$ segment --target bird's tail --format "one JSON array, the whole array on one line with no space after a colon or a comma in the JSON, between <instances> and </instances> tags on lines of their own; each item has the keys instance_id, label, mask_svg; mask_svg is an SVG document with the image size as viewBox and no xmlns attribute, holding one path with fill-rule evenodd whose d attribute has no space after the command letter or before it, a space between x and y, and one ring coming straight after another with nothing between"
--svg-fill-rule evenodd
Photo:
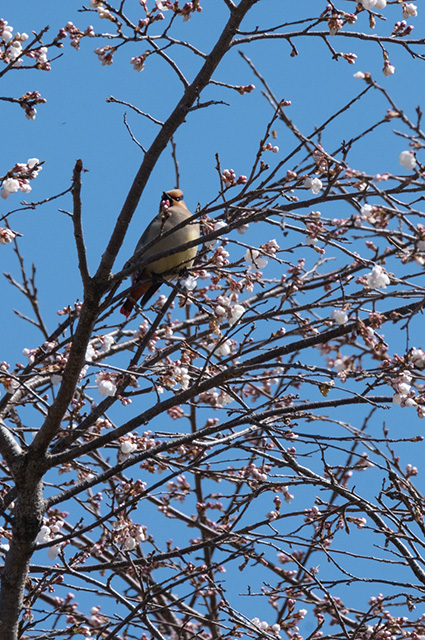
<instances>
[{"instance_id":1,"label":"bird's tail","mask_svg":"<svg viewBox=\"0 0 425 640\"><path fill-rule=\"evenodd\" d=\"M126 317L130 315L135 303L141 298L140 307L142 308L160 287L162 280L157 281L146 281L135 286L119 311Z\"/></svg>"}]
</instances>

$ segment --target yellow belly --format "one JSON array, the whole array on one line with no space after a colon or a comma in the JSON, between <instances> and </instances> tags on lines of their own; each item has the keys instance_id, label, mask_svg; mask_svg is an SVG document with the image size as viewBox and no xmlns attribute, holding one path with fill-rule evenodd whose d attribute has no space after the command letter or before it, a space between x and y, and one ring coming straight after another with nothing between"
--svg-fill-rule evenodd
<instances>
[{"instance_id":1,"label":"yellow belly","mask_svg":"<svg viewBox=\"0 0 425 640\"><path fill-rule=\"evenodd\" d=\"M165 277L172 277L177 275L182 269L191 267L197 254L198 246L194 246L183 251L175 253L169 256L166 256L147 265L146 269L152 273L161 274L165 274ZM198 225L190 225L189 228L180 229L175 233L160 241L148 251L153 255L167 249L174 248L178 245L182 245L195 239L199 238L199 232Z\"/></svg>"}]
</instances>

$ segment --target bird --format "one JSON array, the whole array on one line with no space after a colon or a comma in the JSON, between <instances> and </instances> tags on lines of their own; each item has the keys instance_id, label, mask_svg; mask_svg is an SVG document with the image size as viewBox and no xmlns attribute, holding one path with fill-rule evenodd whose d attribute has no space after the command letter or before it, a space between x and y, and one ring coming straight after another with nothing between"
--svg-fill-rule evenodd
<instances>
[{"instance_id":1,"label":"bird","mask_svg":"<svg viewBox=\"0 0 425 640\"><path fill-rule=\"evenodd\" d=\"M146 228L136 246L134 255L141 253L137 259L144 262L150 257L200 238L200 228L198 223L190 220L192 216L183 199L183 192L179 189L173 189L162 193L159 212ZM158 289L164 280L172 280L177 278L180 272L192 266L197 254L197 245L144 264L141 270L135 271L132 276L132 288L129 295L120 309L121 313L128 317L137 301L142 298L140 304L142 308ZM147 244L151 244L144 252L143 249ZM126 266L132 263L133 258L128 261ZM177 225L182 225L177 230L173 230Z\"/></svg>"}]
</instances>

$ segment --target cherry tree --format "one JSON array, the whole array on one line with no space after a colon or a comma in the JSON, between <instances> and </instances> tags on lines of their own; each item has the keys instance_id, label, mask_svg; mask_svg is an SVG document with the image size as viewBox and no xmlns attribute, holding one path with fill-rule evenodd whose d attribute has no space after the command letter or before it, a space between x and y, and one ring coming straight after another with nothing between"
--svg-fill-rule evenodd
<instances>
[{"instance_id":1,"label":"cherry tree","mask_svg":"<svg viewBox=\"0 0 425 640\"><path fill-rule=\"evenodd\" d=\"M201 1L142 0L90 1L72 22L28 34L0 19L0 75L49 73L59 63L58 55L97 56L101 67L130 64L136 76L156 60L177 76L179 91L155 84L150 91L163 91L169 114L162 120L139 102L107 97L158 128L148 146L125 120L127 131L143 156L119 213L112 219L110 236L94 269L84 228L84 156L75 163L69 190L53 190L37 202L24 201L49 158L18 159L13 167L1 166L1 245L8 264L7 283L23 295L32 313L15 312L38 333L37 345L14 344L18 363L1 362L0 434L1 470L1 549L0 638L174 639L313 638L418 639L425 635L424 502L417 481L425 409L422 275L425 261L423 133L420 106L412 114L393 99L386 80L396 72L393 55L422 72L425 38L412 32L418 11L414 3L373 0L302 3L260 0L214 0L227 13L212 47L205 51L185 36L188 24L209 30ZM215 194L191 209L202 230L195 264L175 281L165 280L145 309L137 305L127 320L118 311L131 290L129 277L145 265L143 254L119 255L139 201L150 188L152 174L163 153L171 153L174 169L165 186L184 187L175 136L182 124L189 128L196 112L234 108L233 98L261 91L264 107L263 132L245 175L222 163L223 149L216 148ZM284 43L288 66L306 39L327 52L330 62L355 70L354 93L312 130L303 131L290 111L291 86L275 88L255 60L256 42L267 48L269 61L278 61ZM59 310L59 318L45 318L39 299L40 285L22 250L26 211L50 206L65 210L72 226L82 297ZM50 109L41 92L32 89L20 96L1 96L3 109L20 108L36 128L40 111ZM390 172L379 148L368 142L376 135L399 140L398 171ZM380 76L352 67L360 50L363 56L382 56ZM245 78L222 79L221 67L231 55L243 60ZM383 167L380 173L368 173L365 150ZM291 141L279 146L279 130Z\"/></svg>"}]
</instances>

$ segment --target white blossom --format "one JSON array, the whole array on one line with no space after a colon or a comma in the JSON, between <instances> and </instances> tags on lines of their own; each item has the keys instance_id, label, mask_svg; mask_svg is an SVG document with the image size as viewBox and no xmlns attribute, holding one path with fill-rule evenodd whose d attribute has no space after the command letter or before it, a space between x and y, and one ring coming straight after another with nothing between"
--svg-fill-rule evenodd
<instances>
[{"instance_id":1,"label":"white blossom","mask_svg":"<svg viewBox=\"0 0 425 640\"><path fill-rule=\"evenodd\" d=\"M379 265L375 265L370 273L366 275L367 282L368 286L372 289L385 289L390 282L390 280L387 274L383 268Z\"/></svg>"},{"instance_id":2,"label":"white blossom","mask_svg":"<svg viewBox=\"0 0 425 640\"><path fill-rule=\"evenodd\" d=\"M239 304L235 304L231 309L231 316L229 320L229 324L231 327L235 325L239 320L245 312L245 308L241 305Z\"/></svg>"},{"instance_id":3,"label":"white blossom","mask_svg":"<svg viewBox=\"0 0 425 640\"><path fill-rule=\"evenodd\" d=\"M130 536L126 538L124 543L124 547L127 551L131 551L134 550L137 544L136 539Z\"/></svg>"},{"instance_id":4,"label":"white blossom","mask_svg":"<svg viewBox=\"0 0 425 640\"><path fill-rule=\"evenodd\" d=\"M117 388L110 376L107 372L100 372L96 378L96 383L100 396L113 396L116 394Z\"/></svg>"},{"instance_id":5,"label":"white blossom","mask_svg":"<svg viewBox=\"0 0 425 640\"><path fill-rule=\"evenodd\" d=\"M233 402L235 400L232 396L225 392L221 392L221 393L217 400L217 405L223 407Z\"/></svg>"},{"instance_id":6,"label":"white blossom","mask_svg":"<svg viewBox=\"0 0 425 640\"><path fill-rule=\"evenodd\" d=\"M167 11L172 5L170 1L171 0L156 0L156 5L158 10L161 11Z\"/></svg>"},{"instance_id":7,"label":"white blossom","mask_svg":"<svg viewBox=\"0 0 425 640\"><path fill-rule=\"evenodd\" d=\"M4 553L3 554L8 552L10 548L10 544L7 542L8 543L4 543L0 544L0 552Z\"/></svg>"},{"instance_id":8,"label":"white blossom","mask_svg":"<svg viewBox=\"0 0 425 640\"><path fill-rule=\"evenodd\" d=\"M39 54L37 60L37 61L39 64L43 64L47 62L47 58L48 48L46 47L41 47L39 50Z\"/></svg>"},{"instance_id":9,"label":"white blossom","mask_svg":"<svg viewBox=\"0 0 425 640\"><path fill-rule=\"evenodd\" d=\"M4 245L9 243L17 236L14 232L9 229L5 228L0 228L0 244Z\"/></svg>"},{"instance_id":10,"label":"white blossom","mask_svg":"<svg viewBox=\"0 0 425 640\"><path fill-rule=\"evenodd\" d=\"M9 57L11 61L15 61L13 65L14 67L18 67L22 65L22 59L17 60L21 56L22 52L22 46L20 42L15 40L11 43L9 51Z\"/></svg>"},{"instance_id":11,"label":"white blossom","mask_svg":"<svg viewBox=\"0 0 425 640\"><path fill-rule=\"evenodd\" d=\"M41 162L40 161L38 158L30 158L29 160L28 158L27 164L30 169L32 169ZM42 169L41 165L40 167L37 167L37 172L42 170Z\"/></svg>"},{"instance_id":12,"label":"white blossom","mask_svg":"<svg viewBox=\"0 0 425 640\"><path fill-rule=\"evenodd\" d=\"M146 57L142 55L140 56L136 56L131 58L130 60L130 64L132 64L135 71L140 72L144 69Z\"/></svg>"},{"instance_id":13,"label":"white blossom","mask_svg":"<svg viewBox=\"0 0 425 640\"><path fill-rule=\"evenodd\" d=\"M416 404L413 398L410 397L404 394L403 394L398 393L394 394L392 402L396 405L401 405L405 407L409 407L414 405Z\"/></svg>"},{"instance_id":14,"label":"white blossom","mask_svg":"<svg viewBox=\"0 0 425 640\"><path fill-rule=\"evenodd\" d=\"M386 61L382 70L384 75L387 77L395 74L395 66L390 64L388 61L387 62Z\"/></svg>"},{"instance_id":15,"label":"white blossom","mask_svg":"<svg viewBox=\"0 0 425 640\"><path fill-rule=\"evenodd\" d=\"M2 37L3 41L7 42L12 39L13 35L12 33L13 29L13 27L9 26L5 26L2 33Z\"/></svg>"},{"instance_id":16,"label":"white blossom","mask_svg":"<svg viewBox=\"0 0 425 640\"><path fill-rule=\"evenodd\" d=\"M28 193L32 191L32 188L30 184L27 180L21 180L19 190L24 193Z\"/></svg>"},{"instance_id":17,"label":"white blossom","mask_svg":"<svg viewBox=\"0 0 425 640\"><path fill-rule=\"evenodd\" d=\"M409 3L403 5L403 18L407 19L410 17L416 17L417 15L417 6L411 3Z\"/></svg>"},{"instance_id":18,"label":"white blossom","mask_svg":"<svg viewBox=\"0 0 425 640\"><path fill-rule=\"evenodd\" d=\"M107 334L102 337L102 342L101 346L99 350L99 354L102 354L108 352L111 348L115 342L114 338L112 334ZM91 353L91 357L85 359L92 359L92 357L95 353Z\"/></svg>"},{"instance_id":19,"label":"white blossom","mask_svg":"<svg viewBox=\"0 0 425 640\"><path fill-rule=\"evenodd\" d=\"M268 263L268 259L263 255L262 255L260 251L255 249L247 249L244 258L245 262L250 265L254 265L255 268L260 269L264 269Z\"/></svg>"},{"instance_id":20,"label":"white blossom","mask_svg":"<svg viewBox=\"0 0 425 640\"><path fill-rule=\"evenodd\" d=\"M43 525L40 530L37 536L37 541L41 544L43 544L51 541L51 531L49 526L45 525Z\"/></svg>"},{"instance_id":21,"label":"white blossom","mask_svg":"<svg viewBox=\"0 0 425 640\"><path fill-rule=\"evenodd\" d=\"M364 204L361 209L360 214L361 212L362 219L366 220L370 223L372 224L376 222L376 219L373 214L374 214L376 210L373 206L368 204Z\"/></svg>"},{"instance_id":22,"label":"white blossom","mask_svg":"<svg viewBox=\"0 0 425 640\"><path fill-rule=\"evenodd\" d=\"M218 220L214 222L214 226L212 231L217 231L226 227L227 227L227 223L222 220ZM207 241L204 243L207 248L211 248L215 246L219 243L219 238L218 238L211 240Z\"/></svg>"},{"instance_id":23,"label":"white blossom","mask_svg":"<svg viewBox=\"0 0 425 640\"><path fill-rule=\"evenodd\" d=\"M6 178L8 179L4 180L0 194L3 199L7 199L11 193L16 193L19 189L20 185L18 180L14 178Z\"/></svg>"},{"instance_id":24,"label":"white blossom","mask_svg":"<svg viewBox=\"0 0 425 640\"><path fill-rule=\"evenodd\" d=\"M229 355L231 352L231 346L232 344L230 340L226 339L220 345L217 349L217 352L219 355L224 357Z\"/></svg>"},{"instance_id":25,"label":"white blossom","mask_svg":"<svg viewBox=\"0 0 425 640\"><path fill-rule=\"evenodd\" d=\"M323 187L323 183L322 182L319 178L315 177L314 178L310 177L306 177L304 180L304 186L308 189L310 189L313 194L317 195Z\"/></svg>"},{"instance_id":26,"label":"white blossom","mask_svg":"<svg viewBox=\"0 0 425 640\"><path fill-rule=\"evenodd\" d=\"M146 536L144 527L140 526L138 528L136 537L137 539L138 540L142 542L146 541Z\"/></svg>"},{"instance_id":27,"label":"white blossom","mask_svg":"<svg viewBox=\"0 0 425 640\"><path fill-rule=\"evenodd\" d=\"M406 150L402 152L401 152L398 159L400 164L404 167L409 170L413 170L416 164L416 159L414 155L413 151Z\"/></svg>"},{"instance_id":28,"label":"white blossom","mask_svg":"<svg viewBox=\"0 0 425 640\"><path fill-rule=\"evenodd\" d=\"M413 347L410 354L410 358L413 364L418 368L424 368L425 366L425 352L420 348Z\"/></svg>"},{"instance_id":29,"label":"white blossom","mask_svg":"<svg viewBox=\"0 0 425 640\"><path fill-rule=\"evenodd\" d=\"M97 9L98 14L100 19L111 19L112 17L111 13L105 8L101 6L100 5Z\"/></svg>"},{"instance_id":30,"label":"white blossom","mask_svg":"<svg viewBox=\"0 0 425 640\"><path fill-rule=\"evenodd\" d=\"M59 520L57 520L50 528L51 532L55 534L59 533L63 526L64 526L64 522Z\"/></svg>"},{"instance_id":31,"label":"white blossom","mask_svg":"<svg viewBox=\"0 0 425 640\"><path fill-rule=\"evenodd\" d=\"M50 547L49 547L48 551L48 555L49 559L54 560L57 558L60 548L61 544L57 544Z\"/></svg>"},{"instance_id":32,"label":"white blossom","mask_svg":"<svg viewBox=\"0 0 425 640\"><path fill-rule=\"evenodd\" d=\"M197 286L197 282L196 278L192 275L188 275L187 277L182 280L181 281L182 286L188 291L193 291Z\"/></svg>"},{"instance_id":33,"label":"white blossom","mask_svg":"<svg viewBox=\"0 0 425 640\"><path fill-rule=\"evenodd\" d=\"M34 357L35 350L27 349L29 348L24 348L22 351L23 356L28 358L28 363L32 365L35 359L35 355Z\"/></svg>"},{"instance_id":34,"label":"white blossom","mask_svg":"<svg viewBox=\"0 0 425 640\"><path fill-rule=\"evenodd\" d=\"M129 440L125 440L125 441L121 443L120 449L122 454L126 455L129 455L134 451L137 449L137 444Z\"/></svg>"},{"instance_id":35,"label":"white blossom","mask_svg":"<svg viewBox=\"0 0 425 640\"><path fill-rule=\"evenodd\" d=\"M346 368L344 360L341 358L336 358L334 361L334 369L339 372L344 371Z\"/></svg>"},{"instance_id":36,"label":"white blossom","mask_svg":"<svg viewBox=\"0 0 425 640\"><path fill-rule=\"evenodd\" d=\"M96 355L96 351L92 343L89 343L86 350L85 359L86 361L91 362Z\"/></svg>"},{"instance_id":37,"label":"white blossom","mask_svg":"<svg viewBox=\"0 0 425 640\"><path fill-rule=\"evenodd\" d=\"M180 380L181 387L183 390L189 388L190 382L190 377L188 371L188 369L184 367L181 367Z\"/></svg>"},{"instance_id":38,"label":"white blossom","mask_svg":"<svg viewBox=\"0 0 425 640\"><path fill-rule=\"evenodd\" d=\"M348 316L345 310L341 309L334 309L331 315L331 319L335 321L338 325L342 325L347 323L348 321Z\"/></svg>"},{"instance_id":39,"label":"white blossom","mask_svg":"<svg viewBox=\"0 0 425 640\"><path fill-rule=\"evenodd\" d=\"M364 79L366 77L365 73L361 71L358 71L352 75L356 79Z\"/></svg>"},{"instance_id":40,"label":"white blossom","mask_svg":"<svg viewBox=\"0 0 425 640\"><path fill-rule=\"evenodd\" d=\"M226 315L226 309L220 304L216 306L214 310L216 316L221 317L225 315Z\"/></svg>"}]
</instances>

